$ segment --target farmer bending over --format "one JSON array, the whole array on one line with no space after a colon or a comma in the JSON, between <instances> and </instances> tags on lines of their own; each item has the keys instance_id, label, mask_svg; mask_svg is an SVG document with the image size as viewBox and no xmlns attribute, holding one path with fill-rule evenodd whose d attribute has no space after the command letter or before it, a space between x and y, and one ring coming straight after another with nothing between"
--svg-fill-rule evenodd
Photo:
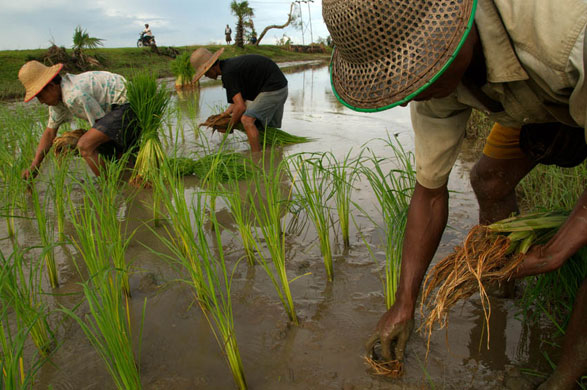
<instances>
[{"instance_id":1,"label":"farmer bending over","mask_svg":"<svg viewBox=\"0 0 587 390\"><path fill-rule=\"evenodd\" d=\"M585 25L587 21L587 2L582 0L507 1L493 0L464 1L438 0L323 0L323 16L335 44L331 72L333 87L340 100L349 107L362 110L382 110L409 103L415 136L417 183L410 205L404 242L400 281L394 306L383 315L376 328L386 359L392 359L391 344L395 342L394 357L402 360L407 341L413 327L414 309L422 280L440 241L448 216L448 178L461 146L467 121L473 108L484 112L496 122L488 138L482 156L471 172L471 180L480 208L480 223L488 223L502 219L518 211L514 188L538 163L552 163L567 166L578 164L585 159L585 131L587 96L585 81ZM515 276L520 277L556 270L579 249L587 244L587 191L584 191L566 222L546 245L532 247ZM563 355L556 369L540 389L574 389L577 378L587 373L587 283L584 279L577 296L563 346Z\"/></svg>"},{"instance_id":2,"label":"farmer bending over","mask_svg":"<svg viewBox=\"0 0 587 390\"><path fill-rule=\"evenodd\" d=\"M200 48L192 53L190 60L195 70L194 82L198 80L204 75L215 80L220 74L227 96L227 100L230 105L223 115L232 115L231 128L241 122L244 128L252 151L257 152L261 150L259 139L259 129L263 130L266 126L280 128L284 110L284 105L288 95L287 80L275 62L268 58L258 55L245 55L222 60L218 60L224 49L220 49L213 54L204 48Z\"/></svg>"},{"instance_id":3,"label":"farmer bending over","mask_svg":"<svg viewBox=\"0 0 587 390\"><path fill-rule=\"evenodd\" d=\"M135 125L134 116L126 97L125 79L119 75L103 71L86 72L76 75L70 74L58 75L64 64L59 64L49 67L35 61L30 61L21 67L18 77L26 90L25 103L36 97L40 102L49 106L49 121L37 148L35 156L30 167L23 172L23 178L27 179L36 176L43 159L50 149L61 125L72 120L74 116L88 121L91 128L80 137L77 143L77 149L95 175L99 175L104 163L99 155L106 157L116 157L134 147L138 140L140 129Z\"/></svg>"}]
</instances>

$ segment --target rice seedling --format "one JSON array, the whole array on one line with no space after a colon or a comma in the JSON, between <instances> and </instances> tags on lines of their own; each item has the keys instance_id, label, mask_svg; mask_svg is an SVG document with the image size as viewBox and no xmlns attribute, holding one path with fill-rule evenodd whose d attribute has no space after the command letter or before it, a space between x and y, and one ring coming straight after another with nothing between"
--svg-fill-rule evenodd
<instances>
[{"instance_id":1,"label":"rice seedling","mask_svg":"<svg viewBox=\"0 0 587 390\"><path fill-rule=\"evenodd\" d=\"M196 160L184 157L171 158L169 161L170 167L181 176L193 175L202 180L209 178L213 174L219 183L224 183L233 180L245 180L251 177L252 169L252 164L249 158L239 153L220 150L216 153L208 155Z\"/></svg>"},{"instance_id":2,"label":"rice seedling","mask_svg":"<svg viewBox=\"0 0 587 390\"><path fill-rule=\"evenodd\" d=\"M235 382L239 389L247 389L242 362L235 334L231 295L231 282L232 272L227 267L222 246L221 234L214 212L209 213L213 227L217 253L210 245L205 227L208 212L206 205L209 194L198 192L188 205L181 179L174 175L169 175L167 189L164 198L164 202L167 208L171 224L171 232L166 225L167 237L159 237L175 256L171 260L178 263L181 268L180 272L189 274L190 279L187 283L193 287L196 299L202 311L209 323L212 331L223 352L229 366ZM193 213L194 220L192 225L191 213Z\"/></svg>"},{"instance_id":3,"label":"rice seedling","mask_svg":"<svg viewBox=\"0 0 587 390\"><path fill-rule=\"evenodd\" d=\"M160 168L165 162L166 157L158 133L171 96L163 84L158 84L154 76L144 73L138 73L128 80L126 87L128 100L139 126L142 130L140 144L140 149L137 156L135 166L131 180L136 186L150 186L158 177Z\"/></svg>"},{"instance_id":4,"label":"rice seedling","mask_svg":"<svg viewBox=\"0 0 587 390\"><path fill-rule=\"evenodd\" d=\"M287 313L289 320L297 326L298 322L290 289L290 283L294 281L288 279L286 268L285 241L284 215L291 196L291 188L286 195L284 190L283 181L287 169L284 161L279 162L275 161L275 150L270 149L263 152L261 166L266 168L256 169L252 178L252 187L248 194L248 199L257 229L255 229L256 238L254 242L257 259L270 278ZM260 245L259 231L266 243L271 259L269 260Z\"/></svg>"},{"instance_id":5,"label":"rice seedling","mask_svg":"<svg viewBox=\"0 0 587 390\"><path fill-rule=\"evenodd\" d=\"M9 257L5 258L4 254L0 251L0 272L2 276L0 287L0 296L4 306L9 307L13 310L20 324L27 329L31 339L42 357L46 357L52 352L55 346L55 338L47 320L47 308L42 299L40 266L33 262L27 263L20 248L14 248Z\"/></svg>"},{"instance_id":6,"label":"rice seedling","mask_svg":"<svg viewBox=\"0 0 587 390\"><path fill-rule=\"evenodd\" d=\"M54 163L54 170L53 179L50 184L52 189L53 201L53 206L57 222L57 227L58 239L60 242L64 242L66 238L65 233L65 217L66 213L67 197L66 195L69 190L69 183L67 180L69 169L69 163L72 157L71 153L65 153L53 159Z\"/></svg>"},{"instance_id":7,"label":"rice seedling","mask_svg":"<svg viewBox=\"0 0 587 390\"><path fill-rule=\"evenodd\" d=\"M84 193L83 203L81 207L70 200L70 210L76 235L73 239L75 246L79 249L90 276L97 274L113 267L120 275L120 285L125 296L131 297L129 282L129 267L126 260L126 250L135 232L127 233L118 217L119 205L118 198L120 190L119 184L125 168L125 161L128 156L124 156L120 161L107 161L104 169L107 174L94 178L95 182L89 179L79 183Z\"/></svg>"},{"instance_id":8,"label":"rice seedling","mask_svg":"<svg viewBox=\"0 0 587 390\"><path fill-rule=\"evenodd\" d=\"M250 265L254 265L255 261L255 238L253 232L254 228L253 223L254 218L251 211L248 202L247 194L248 188L242 190L238 181L233 180L223 187L225 188L221 195L228 207L236 223L246 257Z\"/></svg>"},{"instance_id":9,"label":"rice seedling","mask_svg":"<svg viewBox=\"0 0 587 390\"><path fill-rule=\"evenodd\" d=\"M191 53L186 51L176 57L174 61L171 62L170 66L172 72L176 78L175 83L175 87L178 89L193 87L195 85L192 81L195 71L190 62Z\"/></svg>"},{"instance_id":10,"label":"rice seedling","mask_svg":"<svg viewBox=\"0 0 587 390\"><path fill-rule=\"evenodd\" d=\"M303 205L314 225L319 239L321 252L325 266L328 280L333 281L334 273L332 255L332 250L330 240L330 230L332 223L330 208L327 203L334 195L331 176L326 173L329 170L324 166L325 154L309 155L303 154L299 154L291 157L289 167L292 167L290 175L293 177L293 181L297 194L296 198Z\"/></svg>"},{"instance_id":11,"label":"rice seedling","mask_svg":"<svg viewBox=\"0 0 587 390\"><path fill-rule=\"evenodd\" d=\"M139 369L140 349L140 341L136 358L133 349L131 316L128 297L123 297L120 293L121 287L121 275L115 270L108 268L94 274L87 282L82 283L85 299L89 306L89 314L82 316L63 306L61 310L76 321L81 328L104 362L108 371L112 378L117 389L124 390L138 390L142 388ZM146 304L145 299L141 319L141 331L145 312ZM139 333L139 341L143 337Z\"/></svg>"},{"instance_id":12,"label":"rice seedling","mask_svg":"<svg viewBox=\"0 0 587 390\"><path fill-rule=\"evenodd\" d=\"M280 129L275 128L271 127L267 127L261 131L261 135L265 146L282 146L302 143L311 142L314 138L308 137L296 136Z\"/></svg>"},{"instance_id":13,"label":"rice seedling","mask_svg":"<svg viewBox=\"0 0 587 390\"><path fill-rule=\"evenodd\" d=\"M355 181L359 178L360 173L361 155L351 160L352 149L351 148L340 163L332 152L324 156L329 159L328 172L332 178L339 224L343 240L343 245L347 250L350 246L350 216L352 193Z\"/></svg>"},{"instance_id":14,"label":"rice seedling","mask_svg":"<svg viewBox=\"0 0 587 390\"><path fill-rule=\"evenodd\" d=\"M25 366L25 355L24 351L29 330L17 318L16 323L16 329L12 331L8 317L8 312L11 302L5 301L0 307L0 388L8 390L23 390L32 388L36 374L45 361L37 355L32 355Z\"/></svg>"},{"instance_id":15,"label":"rice seedling","mask_svg":"<svg viewBox=\"0 0 587 390\"><path fill-rule=\"evenodd\" d=\"M313 138L307 137L297 136L276 128L267 126L263 129L260 129L260 138L264 141L261 143L265 146L280 146L303 143L309 142L313 140ZM231 117L223 114L217 114L209 116L206 121L200 124L200 126L210 127L214 130L221 130L227 134L231 133L234 129L244 131L243 125L239 122L233 129L231 126Z\"/></svg>"},{"instance_id":16,"label":"rice seedling","mask_svg":"<svg viewBox=\"0 0 587 390\"><path fill-rule=\"evenodd\" d=\"M48 206L50 199L46 196L42 201L40 198L37 186L31 186L33 209L36 217L38 232L43 250L43 255L50 284L52 288L59 288L59 282L54 249L55 242L53 235L54 230L53 219L48 218Z\"/></svg>"},{"instance_id":17,"label":"rice seedling","mask_svg":"<svg viewBox=\"0 0 587 390\"><path fill-rule=\"evenodd\" d=\"M523 296L518 302L525 320L536 320L541 312L555 319L564 326L568 323L576 291L587 274L587 263L585 259L586 254L584 248L570 259L559 269L552 272L525 278ZM572 168L562 168L551 165L539 165L521 182L517 189L521 206L526 210L552 210L561 209L568 210L572 209L584 190L587 183L587 167L584 163ZM539 302L541 310L532 310Z\"/></svg>"},{"instance_id":18,"label":"rice seedling","mask_svg":"<svg viewBox=\"0 0 587 390\"><path fill-rule=\"evenodd\" d=\"M469 297L476 292L479 292L487 326L487 341L489 346L489 320L491 313L491 308L484 284L499 281L508 280L513 274L531 245L545 243L566 220L568 212L549 212L547 213L538 213L508 218L487 226L476 226L469 232L462 246L456 247L454 252L436 264L425 278L423 286L421 309L422 313L426 312L424 325L429 337L435 324L439 323L441 327L446 326L449 309L460 300Z\"/></svg>"},{"instance_id":19,"label":"rice seedling","mask_svg":"<svg viewBox=\"0 0 587 390\"><path fill-rule=\"evenodd\" d=\"M97 177L97 187L90 179L78 184L84 189L85 196L81 208L70 199L70 211L74 228L76 234L72 241L79 251L87 269L88 280L82 284L85 298L89 306L89 315L81 316L68 308L62 307L62 311L74 319L80 326L101 357L117 388L128 390L141 388L138 360L133 353L131 317L129 304L130 292L128 281L128 270L125 260L125 252L132 235L125 237L117 217L118 209L116 199L118 179L124 168L122 163L110 162L105 166L107 174ZM141 320L141 330L146 306L145 300ZM140 357L140 342L136 356ZM76 264L81 275L82 269Z\"/></svg>"},{"instance_id":20,"label":"rice seedling","mask_svg":"<svg viewBox=\"0 0 587 390\"><path fill-rule=\"evenodd\" d=\"M373 153L369 160L370 166L363 163L362 173L368 180L378 200L385 233L385 252L386 256L385 271L385 286L386 308L391 308L395 301L395 295L399 281L404 233L407 220L407 213L411 197L416 184L413 153L406 151L396 137L389 136L386 141L394 155L389 159L396 167L386 172L382 165L387 160L379 158Z\"/></svg>"}]
</instances>

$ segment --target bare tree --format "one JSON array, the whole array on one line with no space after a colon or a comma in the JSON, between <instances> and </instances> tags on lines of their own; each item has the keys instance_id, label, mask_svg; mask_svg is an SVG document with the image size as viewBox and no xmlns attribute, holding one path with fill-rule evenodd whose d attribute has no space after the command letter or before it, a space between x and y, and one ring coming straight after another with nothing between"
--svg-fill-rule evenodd
<instances>
[{"instance_id":1,"label":"bare tree","mask_svg":"<svg viewBox=\"0 0 587 390\"><path fill-rule=\"evenodd\" d=\"M270 29L283 29L285 28L294 22L297 16L295 15L293 11L294 11L295 2L292 2L290 8L290 9L286 23L281 25L270 25L264 28L262 32L258 38L255 44L256 45L258 46L263 38Z\"/></svg>"}]
</instances>

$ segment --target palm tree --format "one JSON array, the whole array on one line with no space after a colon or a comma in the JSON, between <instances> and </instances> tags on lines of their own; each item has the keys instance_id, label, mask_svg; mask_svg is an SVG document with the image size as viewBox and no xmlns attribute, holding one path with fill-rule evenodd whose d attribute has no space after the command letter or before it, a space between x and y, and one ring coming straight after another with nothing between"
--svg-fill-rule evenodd
<instances>
[{"instance_id":1,"label":"palm tree","mask_svg":"<svg viewBox=\"0 0 587 390\"><path fill-rule=\"evenodd\" d=\"M82 50L89 49L94 49L100 46L103 46L103 39L98 38L94 37L90 37L85 29L78 25L74 31L73 40L73 44L74 56L78 58L80 62L85 63L86 61L86 57Z\"/></svg>"},{"instance_id":2,"label":"palm tree","mask_svg":"<svg viewBox=\"0 0 587 390\"><path fill-rule=\"evenodd\" d=\"M235 45L241 48L245 47L244 46L244 29L245 19L251 19L254 15L254 11L249 5L248 1L242 1L238 2L234 0L231 3L231 13L237 17L237 21L235 41Z\"/></svg>"}]
</instances>

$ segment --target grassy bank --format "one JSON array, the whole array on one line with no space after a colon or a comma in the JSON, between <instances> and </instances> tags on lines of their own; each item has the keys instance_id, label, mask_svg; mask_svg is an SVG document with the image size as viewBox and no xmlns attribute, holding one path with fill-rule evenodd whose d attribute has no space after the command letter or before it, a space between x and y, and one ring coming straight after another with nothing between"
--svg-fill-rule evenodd
<instances>
[{"instance_id":1,"label":"grassy bank","mask_svg":"<svg viewBox=\"0 0 587 390\"><path fill-rule=\"evenodd\" d=\"M170 65L174 58L164 55L159 55L148 48L102 48L93 50L88 50L87 54L97 58L102 65L89 70L105 70L127 76L131 74L134 70L147 68L155 73L159 77L167 77L172 76ZM24 89L17 78L19 69L26 61L35 59L40 60L48 49L37 49L35 50L20 50L0 51L0 100L21 100L24 96ZM222 47L226 49L220 59L223 59L245 54L260 54L271 58L277 62L300 60L322 59L327 60L331 54L327 53L314 54L293 52L286 50L285 46L266 45L256 46L246 46L242 49L238 48L233 45L229 46L207 46L211 51L215 51ZM192 52L200 46L183 46L174 48L181 54L186 51ZM72 54L72 50L68 49L68 54Z\"/></svg>"}]
</instances>

